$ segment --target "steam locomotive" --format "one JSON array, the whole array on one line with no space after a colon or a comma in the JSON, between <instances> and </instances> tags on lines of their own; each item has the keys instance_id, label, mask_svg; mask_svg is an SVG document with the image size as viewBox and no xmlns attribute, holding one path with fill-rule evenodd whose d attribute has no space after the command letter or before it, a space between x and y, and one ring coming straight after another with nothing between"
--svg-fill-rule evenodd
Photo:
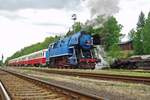
<instances>
[{"instance_id":1,"label":"steam locomotive","mask_svg":"<svg viewBox=\"0 0 150 100\"><path fill-rule=\"evenodd\" d=\"M32 53L28 55L23 56L18 58L13 59L8 62L9 65L18 66L35 66L44 65L52 67L67 68L75 68L94 69L95 67L96 62L101 61L95 57L94 54L93 40L92 36L83 31L76 33L72 35L59 40L55 42L50 44L48 48L49 49L46 49Z\"/></svg>"}]
</instances>

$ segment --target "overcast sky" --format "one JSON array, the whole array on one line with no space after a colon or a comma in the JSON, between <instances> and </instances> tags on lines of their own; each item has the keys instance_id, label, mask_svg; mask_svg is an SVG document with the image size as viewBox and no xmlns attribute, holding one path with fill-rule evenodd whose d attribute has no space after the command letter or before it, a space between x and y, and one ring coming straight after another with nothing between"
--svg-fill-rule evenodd
<instances>
[{"instance_id":1,"label":"overcast sky","mask_svg":"<svg viewBox=\"0 0 150 100\"><path fill-rule=\"evenodd\" d=\"M75 13L77 14L77 18L79 22L80 21L84 23L87 19L91 19L95 16L104 14L110 16L108 15L113 15L117 18L118 22L124 26L122 32L124 34L128 33L130 29L135 28L140 12L143 11L147 16L147 14L150 10L150 0L0 0L0 56L3 52L5 58L12 55L15 52L26 46L28 46L35 43L43 41L45 37L57 35L61 35L66 32L67 32L69 28L74 23L71 19L71 15Z\"/></svg>"}]
</instances>

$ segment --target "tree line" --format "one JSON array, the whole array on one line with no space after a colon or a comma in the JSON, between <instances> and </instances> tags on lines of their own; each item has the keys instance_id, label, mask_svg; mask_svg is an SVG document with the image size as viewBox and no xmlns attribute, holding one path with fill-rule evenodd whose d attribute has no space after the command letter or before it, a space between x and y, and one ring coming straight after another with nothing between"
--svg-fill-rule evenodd
<instances>
[{"instance_id":1,"label":"tree line","mask_svg":"<svg viewBox=\"0 0 150 100\"><path fill-rule=\"evenodd\" d=\"M16 52L11 56L6 59L6 64L8 61L8 60L12 59L25 55L38 51L43 49L47 49L50 43L51 43L59 39L60 37L61 36L57 36L53 37L51 36L46 38L44 38L46 39L42 42L37 43L23 48L20 50Z\"/></svg>"}]
</instances>

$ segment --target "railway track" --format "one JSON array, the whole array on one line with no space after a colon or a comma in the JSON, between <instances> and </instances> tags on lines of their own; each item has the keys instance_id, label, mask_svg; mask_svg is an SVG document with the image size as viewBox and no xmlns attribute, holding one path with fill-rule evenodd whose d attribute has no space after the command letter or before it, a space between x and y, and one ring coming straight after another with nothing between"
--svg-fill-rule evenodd
<instances>
[{"instance_id":1,"label":"railway track","mask_svg":"<svg viewBox=\"0 0 150 100\"><path fill-rule=\"evenodd\" d=\"M71 76L77 76L87 78L97 79L104 80L108 80L121 81L125 82L138 83L150 85L150 77L146 77L134 76L117 75L104 74L98 73L81 72L69 71L52 70L44 69L32 68L32 70L37 71L39 71L49 73L59 74ZM25 67L24 69L26 69Z\"/></svg>"},{"instance_id":2,"label":"railway track","mask_svg":"<svg viewBox=\"0 0 150 100\"><path fill-rule=\"evenodd\" d=\"M9 96L7 91L5 89L4 84L3 86L2 82L0 82L0 100L10 100L10 96Z\"/></svg>"},{"instance_id":3,"label":"railway track","mask_svg":"<svg viewBox=\"0 0 150 100\"><path fill-rule=\"evenodd\" d=\"M4 69L0 69L0 79L4 85L4 87L7 92L9 96L12 100L31 100L103 100L103 98L91 94L85 93L78 91L54 84L52 84L49 82L38 79L27 75L25 75L8 70ZM3 96L1 92L1 97Z\"/></svg>"}]
</instances>

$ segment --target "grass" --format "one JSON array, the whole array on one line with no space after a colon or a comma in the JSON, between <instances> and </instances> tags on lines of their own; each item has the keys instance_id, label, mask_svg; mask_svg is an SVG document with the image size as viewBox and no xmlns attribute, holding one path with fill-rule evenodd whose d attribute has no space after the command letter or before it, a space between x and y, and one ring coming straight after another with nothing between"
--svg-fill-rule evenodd
<instances>
[{"instance_id":1,"label":"grass","mask_svg":"<svg viewBox=\"0 0 150 100\"><path fill-rule=\"evenodd\" d=\"M111 69L97 70L91 70L77 69L63 69L49 68L38 68L41 69L50 70L54 71L52 70L56 71L55 70L59 71L63 71L76 72L90 73L94 73L107 74L118 75L133 76L150 77L150 71L143 71L139 70L141 71L136 70L132 70L118 69ZM35 68L36 67L32 68L34 67L27 67L29 68L25 68L23 69L29 70L30 69L31 70ZM37 67L36 69L38 69Z\"/></svg>"},{"instance_id":2,"label":"grass","mask_svg":"<svg viewBox=\"0 0 150 100\"><path fill-rule=\"evenodd\" d=\"M146 72L142 71L144 72L140 72L129 70L117 69L113 70L115 69L110 69L108 70L97 70L94 72L98 73L96 72L100 73L104 73L117 75L121 75L134 76L139 76L146 77L150 77L150 73L148 72Z\"/></svg>"},{"instance_id":3,"label":"grass","mask_svg":"<svg viewBox=\"0 0 150 100\"><path fill-rule=\"evenodd\" d=\"M150 77L150 72L146 72L144 71L142 72L141 70L141 72L129 70L119 69L112 69L98 70L90 70L76 69L47 69L49 70L53 70L66 71L77 72L90 73L94 73L107 74L118 75L133 76L149 77Z\"/></svg>"}]
</instances>

